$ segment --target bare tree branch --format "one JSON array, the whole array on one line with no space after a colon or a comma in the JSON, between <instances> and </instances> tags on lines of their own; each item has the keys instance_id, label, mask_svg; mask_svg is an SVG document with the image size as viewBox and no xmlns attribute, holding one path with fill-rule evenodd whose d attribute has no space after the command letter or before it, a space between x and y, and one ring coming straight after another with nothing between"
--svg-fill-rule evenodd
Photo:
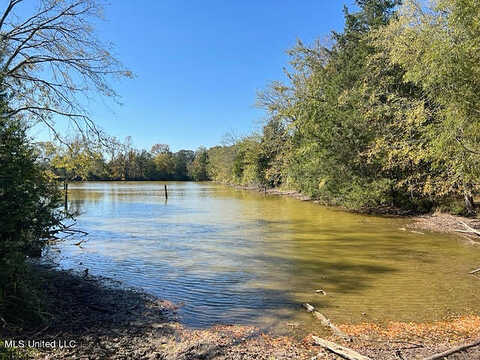
<instances>
[{"instance_id":1,"label":"bare tree branch","mask_svg":"<svg viewBox=\"0 0 480 360\"><path fill-rule=\"evenodd\" d=\"M23 0L11 0L8 5L1 18L0 19L0 31L6 19L14 7Z\"/></svg>"},{"instance_id":2,"label":"bare tree branch","mask_svg":"<svg viewBox=\"0 0 480 360\"><path fill-rule=\"evenodd\" d=\"M80 132L88 131L97 134L101 133L82 105L82 100L91 98L94 94L119 99L116 93L109 83L112 78L132 77L131 72L125 69L112 54L109 46L99 41L93 30L92 21L101 17L102 9L101 0L37 0L38 8L22 18L18 13L27 14L26 3L22 4L22 11L15 11L23 0L10 0L7 7L0 16L0 46L3 56L0 60L0 74L12 99L9 105L12 110L11 115L22 116L33 123L44 122L56 137L60 135L54 130L56 119L69 118Z\"/></svg>"}]
</instances>

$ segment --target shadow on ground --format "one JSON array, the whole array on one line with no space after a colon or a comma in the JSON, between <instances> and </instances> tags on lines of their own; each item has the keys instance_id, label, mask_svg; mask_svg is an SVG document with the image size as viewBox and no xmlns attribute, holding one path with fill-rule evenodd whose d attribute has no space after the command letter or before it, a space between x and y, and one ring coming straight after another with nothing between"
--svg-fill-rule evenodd
<instances>
[{"instance_id":1,"label":"shadow on ground","mask_svg":"<svg viewBox=\"0 0 480 360\"><path fill-rule=\"evenodd\" d=\"M56 348L38 348L27 353L22 359L126 359L205 360L298 359L332 359L336 357L314 345L309 337L299 342L289 337L270 336L253 327L239 326L217 326L206 329L193 329L182 326L176 319L176 305L135 290L122 288L119 284L107 279L94 278L86 274L78 274L44 266L35 266L35 271L47 297L44 312L46 323L26 329L0 328L0 339L4 340L56 342ZM397 359L421 359L428 355L451 346L445 338L418 344L402 341L386 341L358 338L352 343L344 344L374 359L390 360ZM449 359L480 359L480 349L476 348L465 352L452 355ZM64 347L73 343L77 346ZM16 354L8 359L16 359ZM24 352L20 349L19 356Z\"/></svg>"},{"instance_id":2,"label":"shadow on ground","mask_svg":"<svg viewBox=\"0 0 480 360\"><path fill-rule=\"evenodd\" d=\"M36 265L34 268L45 294L46 304L44 311L46 322L26 329L8 327L0 328L0 335L2 340L33 341L49 343L56 342L56 349L38 347L33 351L29 351L23 358L46 359L213 359L269 359L273 356L278 359L303 358L312 353L306 347L300 350L285 338L285 344L274 343L259 330L251 327L229 326L220 326L208 329L196 330L183 327L176 319L176 305L135 290L122 288L119 284L109 280L61 270L51 267ZM246 342L251 349L246 350ZM67 347L73 343L75 347ZM20 349L19 354L24 352Z\"/></svg>"}]
</instances>

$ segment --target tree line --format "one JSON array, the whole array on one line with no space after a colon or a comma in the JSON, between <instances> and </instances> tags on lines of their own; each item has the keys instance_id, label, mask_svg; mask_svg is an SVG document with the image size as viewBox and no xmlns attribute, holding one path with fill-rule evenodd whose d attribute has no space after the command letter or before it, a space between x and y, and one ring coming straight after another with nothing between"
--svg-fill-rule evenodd
<instances>
[{"instance_id":1,"label":"tree line","mask_svg":"<svg viewBox=\"0 0 480 360\"><path fill-rule=\"evenodd\" d=\"M289 52L291 70L287 72L288 82L275 82L258 95L258 105L267 110L268 118L261 132L240 139L232 145L215 147L208 150L209 162L209 176L214 180L238 184L257 184L261 186L294 188L328 204L338 205L357 210L402 210L428 211L435 207L469 215L475 212L474 196L478 194L480 162L480 4L474 0L434 0L427 5L421 1L371 0L356 0L356 11L344 10L345 24L343 32L333 32L329 47L317 42L309 47L300 41Z\"/></svg>"},{"instance_id":2,"label":"tree line","mask_svg":"<svg viewBox=\"0 0 480 360\"><path fill-rule=\"evenodd\" d=\"M107 148L97 149L95 145L76 138L67 145L41 144L42 152L57 176L80 180L210 180L233 184L294 189L330 205L339 205L353 210L398 211L424 212L439 208L458 213L471 214L475 212L474 196L478 193L480 142L480 60L480 6L473 0L433 0L428 4L413 0L357 0L355 10L344 9L345 26L342 32L332 32L329 46L317 42L309 46L299 41L288 53L290 60L285 82L277 81L258 94L258 106L266 110L267 118L261 131L234 140L230 144L172 153L166 145L156 144L150 151L133 149L130 137L123 142L110 138Z\"/></svg>"},{"instance_id":3,"label":"tree line","mask_svg":"<svg viewBox=\"0 0 480 360\"><path fill-rule=\"evenodd\" d=\"M189 150L180 150L176 152L172 152L167 144L154 144L150 151L137 149L132 146L132 140L129 136L122 142L115 138L109 138L102 144L95 141L90 141L78 135L72 139L59 142L42 142L37 144L39 163L55 178L68 181L117 180L141 181L146 180L181 181L191 180L196 181L204 181L209 179L207 173L207 150L201 147L195 151Z\"/></svg>"}]
</instances>

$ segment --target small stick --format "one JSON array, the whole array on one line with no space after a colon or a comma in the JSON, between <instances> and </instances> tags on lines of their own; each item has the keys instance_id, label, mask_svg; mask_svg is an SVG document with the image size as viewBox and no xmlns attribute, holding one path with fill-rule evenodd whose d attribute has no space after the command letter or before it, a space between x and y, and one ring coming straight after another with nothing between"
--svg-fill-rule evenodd
<instances>
[{"instance_id":1,"label":"small stick","mask_svg":"<svg viewBox=\"0 0 480 360\"><path fill-rule=\"evenodd\" d=\"M476 341L468 344L463 345L453 348L441 353L435 354L429 357L422 359L425 360L438 360L458 352L460 352L470 348L473 347L480 345L480 339Z\"/></svg>"},{"instance_id":2,"label":"small stick","mask_svg":"<svg viewBox=\"0 0 480 360\"><path fill-rule=\"evenodd\" d=\"M315 336L311 336L316 344L340 356L345 359L350 360L371 360L371 359L358 353L351 349L341 346L337 344L320 338Z\"/></svg>"},{"instance_id":3,"label":"small stick","mask_svg":"<svg viewBox=\"0 0 480 360\"><path fill-rule=\"evenodd\" d=\"M165 199L168 199L168 195L167 186L166 184L164 185Z\"/></svg>"},{"instance_id":4,"label":"small stick","mask_svg":"<svg viewBox=\"0 0 480 360\"><path fill-rule=\"evenodd\" d=\"M314 317L318 319L325 326L331 328L334 334L342 338L347 341L351 341L352 339L345 333L333 324L326 316L321 313L317 311L315 311L315 308L311 305L307 303L303 304L303 305L307 310L307 311L312 313Z\"/></svg>"},{"instance_id":5,"label":"small stick","mask_svg":"<svg viewBox=\"0 0 480 360\"><path fill-rule=\"evenodd\" d=\"M464 222L463 221L459 221L459 223L463 225L468 231L469 232L480 236L480 231L477 230L471 227ZM461 232L465 232L463 231L458 231Z\"/></svg>"},{"instance_id":6,"label":"small stick","mask_svg":"<svg viewBox=\"0 0 480 360\"><path fill-rule=\"evenodd\" d=\"M475 274L479 272L480 272L480 268L477 269L470 272L468 273L471 274Z\"/></svg>"}]
</instances>

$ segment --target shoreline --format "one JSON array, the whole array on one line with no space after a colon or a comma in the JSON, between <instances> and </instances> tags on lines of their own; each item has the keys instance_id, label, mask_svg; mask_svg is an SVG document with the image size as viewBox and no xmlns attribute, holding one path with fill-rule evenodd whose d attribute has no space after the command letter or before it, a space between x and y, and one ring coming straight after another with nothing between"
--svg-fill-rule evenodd
<instances>
[{"instance_id":1,"label":"shoreline","mask_svg":"<svg viewBox=\"0 0 480 360\"><path fill-rule=\"evenodd\" d=\"M45 294L44 323L20 327L0 322L0 358L9 351L14 351L11 359L152 359L180 360L201 359L278 359L304 359L329 360L337 357L314 343L315 333L300 332L304 338L299 338L294 329L289 329L285 335L277 335L254 327L239 324L227 325L218 325L200 329L191 328L179 321L177 315L177 305L142 291L123 287L117 280L63 270L51 265L32 265L35 276L39 278L39 287ZM330 333L324 339L342 345L374 360L423 359L428 356L480 339L480 311L474 314L453 317L434 322L391 322L381 325L371 322L356 324L335 323L335 319L331 319L339 329L352 338L353 342L347 342ZM412 220L401 230L414 232L421 231L431 231L454 234L477 244L476 235L460 232L463 223L474 228L480 227L480 220L436 213L427 215L410 216L392 215L392 217ZM448 360L461 359L480 359L480 345L448 356ZM269 195L287 196L303 201L314 201L295 191L271 189L264 191ZM234 187L238 189L259 191L258 187ZM480 276L465 274L472 277L472 281L480 281ZM3 340L3 347L17 345L16 349L1 349ZM331 207L338 210L349 211L338 207Z\"/></svg>"},{"instance_id":2,"label":"shoreline","mask_svg":"<svg viewBox=\"0 0 480 360\"><path fill-rule=\"evenodd\" d=\"M480 231L480 218L468 217L439 212L435 212L423 214L403 214L399 211L392 213L381 211L371 211L365 212L353 211L340 206L325 205L321 201L315 200L295 190L263 189L257 186L244 186L224 184L232 187L238 190L253 191L270 195L289 197L302 201L311 202L331 209L364 215L379 216L384 216L402 219L410 220L406 227L407 229L415 231L425 231L442 233L455 235L466 240L475 245L480 245L480 234L471 233L465 224L472 229Z\"/></svg>"},{"instance_id":3,"label":"shoreline","mask_svg":"<svg viewBox=\"0 0 480 360\"><path fill-rule=\"evenodd\" d=\"M235 325L219 325L203 329L195 329L182 325L176 317L176 305L140 291L123 288L114 280L79 274L44 265L35 265L34 269L46 294L45 314L50 314L44 323L22 329L6 326L0 328L1 339L8 344L35 341L39 344L56 344L56 347L38 345L29 349L17 347L14 359L84 359L239 359L308 359L327 360L332 358L328 351L316 346L311 333L300 340L292 336L275 336L251 326ZM337 324L339 328L353 338L353 342L345 342L332 335L325 338L347 347L373 359L384 360L399 359L398 354L409 359L419 359L471 341L480 337L480 316L471 315L433 323L390 323L383 327L373 323L350 325ZM457 355L469 358L480 358L480 348L475 347ZM464 359L453 355L447 359Z\"/></svg>"}]
</instances>

